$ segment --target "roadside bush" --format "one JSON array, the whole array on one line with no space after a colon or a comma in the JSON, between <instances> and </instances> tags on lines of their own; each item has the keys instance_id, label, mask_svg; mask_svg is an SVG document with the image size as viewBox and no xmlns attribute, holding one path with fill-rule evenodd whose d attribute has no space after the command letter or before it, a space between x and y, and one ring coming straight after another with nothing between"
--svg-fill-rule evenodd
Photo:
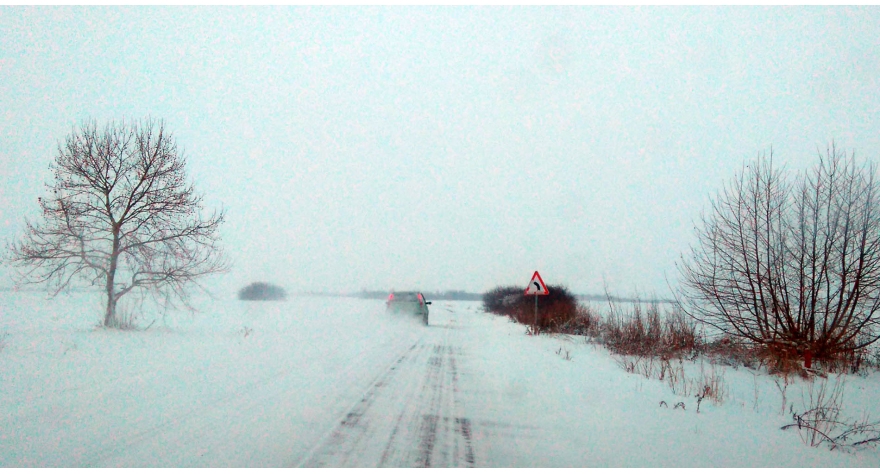
<instances>
[{"instance_id":1,"label":"roadside bush","mask_svg":"<svg viewBox=\"0 0 880 474\"><path fill-rule=\"evenodd\" d=\"M872 348L868 348L868 366L876 371L880 371L880 344L875 344Z\"/></svg>"},{"instance_id":2,"label":"roadside bush","mask_svg":"<svg viewBox=\"0 0 880 474\"><path fill-rule=\"evenodd\" d=\"M761 366L763 362L753 346L727 337L723 337L709 342L703 345L702 350L713 364L719 364L729 366L736 369L742 366L754 370Z\"/></svg>"},{"instance_id":3,"label":"roadside bush","mask_svg":"<svg viewBox=\"0 0 880 474\"><path fill-rule=\"evenodd\" d=\"M535 296L526 296L522 287L499 287L486 293L483 298L484 308L487 312L508 316L513 320L522 324L529 325L535 325ZM572 320L578 316L578 305L576 297L563 286L556 286L548 285L549 295L538 296L538 325L541 330L558 332Z\"/></svg>"},{"instance_id":4,"label":"roadside bush","mask_svg":"<svg viewBox=\"0 0 880 474\"><path fill-rule=\"evenodd\" d=\"M578 316L578 304L575 296L570 293L565 287L549 287L551 294L544 296L539 296L538 301L539 327L545 330L550 330L554 332L561 332L560 328L566 325ZM534 312L534 304L533 300L531 306Z\"/></svg>"},{"instance_id":5,"label":"roadside bush","mask_svg":"<svg viewBox=\"0 0 880 474\"><path fill-rule=\"evenodd\" d=\"M858 347L862 344L851 343L845 345L843 350L831 357L820 358L816 362L819 367L830 372L855 374L860 375L867 375L870 371L880 369L878 356L880 356L880 344L874 344L874 353L872 356L872 346L862 347Z\"/></svg>"},{"instance_id":6,"label":"roadside bush","mask_svg":"<svg viewBox=\"0 0 880 474\"><path fill-rule=\"evenodd\" d=\"M524 290L518 287L507 286L509 287L498 287L484 294L483 299L484 310L491 313L510 316L511 311L520 304L520 299L524 298Z\"/></svg>"},{"instance_id":7,"label":"roadside bush","mask_svg":"<svg viewBox=\"0 0 880 474\"><path fill-rule=\"evenodd\" d=\"M756 344L756 352L764 365L766 366L769 374L787 376L796 374L804 378L809 377L802 364L804 360L799 353L798 349L791 344L780 342L761 344Z\"/></svg>"},{"instance_id":8,"label":"roadside bush","mask_svg":"<svg viewBox=\"0 0 880 474\"><path fill-rule=\"evenodd\" d=\"M703 344L699 351L708 357L711 362L736 368L743 366L753 370L764 366L769 374L787 376L798 375L804 378L810 378L810 372L814 374L823 372L845 374L867 375L874 371L880 370L880 347L852 348L840 352L831 357L812 359L812 368L807 368L805 354L796 346L780 341L771 343L761 344L726 336Z\"/></svg>"},{"instance_id":9,"label":"roadside bush","mask_svg":"<svg viewBox=\"0 0 880 474\"><path fill-rule=\"evenodd\" d=\"M257 301L280 300L286 299L286 291L281 287L262 282L255 282L239 290L238 295L239 300Z\"/></svg>"}]
</instances>

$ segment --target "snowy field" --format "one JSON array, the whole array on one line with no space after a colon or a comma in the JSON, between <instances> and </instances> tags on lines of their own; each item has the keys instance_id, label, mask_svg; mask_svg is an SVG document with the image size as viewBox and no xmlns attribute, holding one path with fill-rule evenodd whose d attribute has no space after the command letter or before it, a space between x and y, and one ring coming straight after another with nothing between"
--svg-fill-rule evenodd
<instances>
[{"instance_id":1,"label":"snowy field","mask_svg":"<svg viewBox=\"0 0 880 474\"><path fill-rule=\"evenodd\" d=\"M413 318L385 315L383 301L342 298L295 298L285 302L245 303L229 297L199 303L200 313L172 312L145 332L94 329L100 313L100 294L78 293L47 300L43 293L0 293L0 467L185 467L440 466L515 467L880 467L877 448L847 453L805 446L796 432L779 430L792 419L771 376L744 368L712 367L698 361L682 366L692 378L711 371L722 379L726 397L719 406L704 400L698 414L693 397L675 396L666 383L625 372L607 351L580 338L525 335L525 328L481 311L479 302L434 302L430 327L423 327ZM845 404L852 418L867 413L879 419L880 374L847 377ZM786 401L797 409L810 384L796 380L786 391ZM685 410L670 408L683 401ZM144 326L154 318L144 315Z\"/></svg>"}]
</instances>

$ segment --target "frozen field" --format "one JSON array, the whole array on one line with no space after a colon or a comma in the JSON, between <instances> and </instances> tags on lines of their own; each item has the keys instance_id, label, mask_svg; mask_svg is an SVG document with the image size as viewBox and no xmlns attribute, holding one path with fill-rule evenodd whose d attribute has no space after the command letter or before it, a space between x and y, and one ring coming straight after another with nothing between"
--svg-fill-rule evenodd
<instances>
[{"instance_id":1,"label":"frozen field","mask_svg":"<svg viewBox=\"0 0 880 474\"><path fill-rule=\"evenodd\" d=\"M231 298L200 302L201 313L173 312L146 331L121 332L93 328L100 312L98 294L78 293L47 300L42 293L0 293L0 467L156 467L160 466L311 467L317 466L636 467L878 467L880 456L875 448L850 454L805 446L796 432L778 429L791 418L781 407L781 393L770 377L747 369L713 368L698 362L684 364L689 375L712 370L722 377L727 396L720 406L704 401L698 415L693 397L676 397L664 382L626 373L605 350L577 338L525 335L525 328L481 311L479 302L434 302L429 328L410 318L385 315L383 301L340 298L298 298L276 303L241 302ZM869 411L874 419L879 417L880 374L847 379L845 401L853 418ZM787 389L787 402L798 408L806 383L797 381ZM671 407L684 401L686 410L660 407L661 400ZM155 318L145 315L144 326Z\"/></svg>"}]
</instances>

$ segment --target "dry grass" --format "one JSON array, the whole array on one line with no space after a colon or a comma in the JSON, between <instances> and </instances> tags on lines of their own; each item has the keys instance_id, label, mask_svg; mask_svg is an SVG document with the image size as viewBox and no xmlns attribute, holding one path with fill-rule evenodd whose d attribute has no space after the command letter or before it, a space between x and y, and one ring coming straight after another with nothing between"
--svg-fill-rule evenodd
<instances>
[{"instance_id":1,"label":"dry grass","mask_svg":"<svg viewBox=\"0 0 880 474\"><path fill-rule=\"evenodd\" d=\"M817 360L817 365L827 372L865 375L872 371L880 370L880 345L876 344L874 348L869 347L856 349L851 347L837 354L832 358L826 358Z\"/></svg>"},{"instance_id":2,"label":"dry grass","mask_svg":"<svg viewBox=\"0 0 880 474\"><path fill-rule=\"evenodd\" d=\"M718 373L715 365L710 364L708 369L701 367L700 374L695 377L690 377L685 373L684 362L680 359L676 360L660 359L648 356L619 356L616 361L627 372L641 375L647 378L654 379L665 382L671 391L678 396L696 398L699 412L699 404L705 399L710 399L715 405L723 404L728 392L723 373Z\"/></svg>"},{"instance_id":3,"label":"dry grass","mask_svg":"<svg viewBox=\"0 0 880 474\"><path fill-rule=\"evenodd\" d=\"M806 368L806 358L804 349L781 342L776 342L762 345L752 344L725 337L707 344L702 348L702 352L711 358L714 362L735 367L743 366L753 369L764 367L769 374L779 376L798 376L809 380L814 374L831 373L867 375L873 371L880 370L880 344L858 349L851 348L838 353L833 356L813 359L812 368Z\"/></svg>"},{"instance_id":4,"label":"dry grass","mask_svg":"<svg viewBox=\"0 0 880 474\"><path fill-rule=\"evenodd\" d=\"M758 346L756 351L763 364L771 375L786 375L784 376L798 375L804 378L809 378L809 374L805 370L802 364L802 357L798 355L797 350L787 345L779 343L774 343L761 346Z\"/></svg>"},{"instance_id":5,"label":"dry grass","mask_svg":"<svg viewBox=\"0 0 880 474\"><path fill-rule=\"evenodd\" d=\"M755 348L743 343L724 337L701 345L701 351L712 363L722 365L729 366L737 369L741 366L754 370L761 366L763 362L757 353Z\"/></svg>"},{"instance_id":6,"label":"dry grass","mask_svg":"<svg viewBox=\"0 0 880 474\"><path fill-rule=\"evenodd\" d=\"M814 373L829 372L866 374L872 370L880 370L880 342L872 348L847 350L830 359L815 359L816 369L804 369L804 351L790 344L778 343L758 345L726 336L712 341L705 341L698 332L696 322L677 308L664 312L657 302L609 303L609 310L603 314L577 303L575 298L563 287L550 287L551 296L539 298L539 314L536 328L534 298L523 296L522 287L500 287L483 295L484 307L487 311L508 316L513 321L530 327L526 334L557 333L581 336L604 345L614 354L666 360L686 358L692 360L703 354L711 363L738 368L742 366L755 370L765 367L771 375L798 375L807 379ZM649 369L630 366L627 370L644 372ZM629 364L647 363L634 358Z\"/></svg>"},{"instance_id":7,"label":"dry grass","mask_svg":"<svg viewBox=\"0 0 880 474\"><path fill-rule=\"evenodd\" d=\"M826 444L831 450L842 449L848 450L880 445L880 420L871 423L866 416L859 420L844 419L842 412L844 402L845 376L839 376L832 386L828 380L811 381L806 392L802 392L802 410L796 411L791 408L793 423L783 426L783 430L796 428L803 442L808 445L814 447Z\"/></svg>"},{"instance_id":8,"label":"dry grass","mask_svg":"<svg viewBox=\"0 0 880 474\"><path fill-rule=\"evenodd\" d=\"M560 347L556 352L556 354L563 358L563 359L567 361L571 361L572 359L569 349L568 349L561 346Z\"/></svg>"},{"instance_id":9,"label":"dry grass","mask_svg":"<svg viewBox=\"0 0 880 474\"><path fill-rule=\"evenodd\" d=\"M596 313L588 307L583 305L577 305L574 317L562 324L558 325L555 329L560 333L587 337L596 338L600 336L602 329L602 320L600 315Z\"/></svg>"},{"instance_id":10,"label":"dry grass","mask_svg":"<svg viewBox=\"0 0 880 474\"><path fill-rule=\"evenodd\" d=\"M645 308L640 303L633 306L632 310L625 313L612 310L611 314L602 322L601 334L603 343L614 353L625 355L651 356L666 359L696 355L700 346L695 324L687 319L682 313L676 311L662 316L658 304L652 303Z\"/></svg>"},{"instance_id":11,"label":"dry grass","mask_svg":"<svg viewBox=\"0 0 880 474\"><path fill-rule=\"evenodd\" d=\"M706 399L719 406L729 397L722 366L746 367L755 371L764 368L773 376L781 396L781 411L785 412L789 399L789 387L796 375L810 380L815 375L824 376L821 369L805 369L802 352L790 345L780 344L757 345L729 337L708 341L702 338L694 321L677 308L662 313L659 303L609 304L609 312L600 313L570 300L544 301L540 309L540 320L535 327L534 299L523 298L520 288L498 288L484 299L484 305L528 327L526 334L559 333L584 337L587 341L600 343L610 350L621 368L628 372L664 382L675 395L695 398L697 413ZM880 369L880 343L872 349L846 351L833 360L816 360L816 364L825 370L843 373L866 373L869 368ZM864 420L859 423L851 423L844 433L870 433L877 425ZM809 416L827 414L831 411L808 408L800 416L801 423L818 423ZM695 361L700 359L699 375L689 377L684 366L686 360ZM562 348L556 354L569 361L570 354ZM839 445L843 438L834 438ZM757 388L754 401L757 407Z\"/></svg>"}]
</instances>

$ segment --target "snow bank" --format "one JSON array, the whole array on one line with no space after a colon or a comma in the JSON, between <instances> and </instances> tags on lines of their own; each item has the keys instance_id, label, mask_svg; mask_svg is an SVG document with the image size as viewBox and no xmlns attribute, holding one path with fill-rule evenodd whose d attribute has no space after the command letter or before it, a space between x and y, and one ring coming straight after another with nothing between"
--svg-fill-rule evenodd
<instances>
[{"instance_id":1,"label":"snow bank","mask_svg":"<svg viewBox=\"0 0 880 474\"><path fill-rule=\"evenodd\" d=\"M0 467L290 466L305 456L340 419L380 371L392 364L395 356L421 339L443 337L442 343L461 349L459 402L473 422L474 453L477 467L878 467L880 460L876 448L849 454L805 446L795 432L779 430L790 418L774 381L765 374L742 368L712 368L698 362L684 364L689 377L713 369L723 378L726 398L719 406L704 400L698 415L693 397L676 396L665 382L625 372L605 349L567 336L526 336L524 327L482 312L478 302L436 302L432 307L432 326L425 328L414 318L385 315L382 301L339 298L298 298L276 302L244 302L228 298L199 302L202 313L170 312L165 316L149 311L157 320L147 332L95 329L100 313L100 294L79 293L48 300L40 293L0 292L0 335L7 334L0 355ZM878 373L867 377L848 377L845 402L854 418L869 409L877 419ZM787 403L799 404L806 382L796 381L787 388ZM686 409L671 408L679 401Z\"/></svg>"}]
</instances>

